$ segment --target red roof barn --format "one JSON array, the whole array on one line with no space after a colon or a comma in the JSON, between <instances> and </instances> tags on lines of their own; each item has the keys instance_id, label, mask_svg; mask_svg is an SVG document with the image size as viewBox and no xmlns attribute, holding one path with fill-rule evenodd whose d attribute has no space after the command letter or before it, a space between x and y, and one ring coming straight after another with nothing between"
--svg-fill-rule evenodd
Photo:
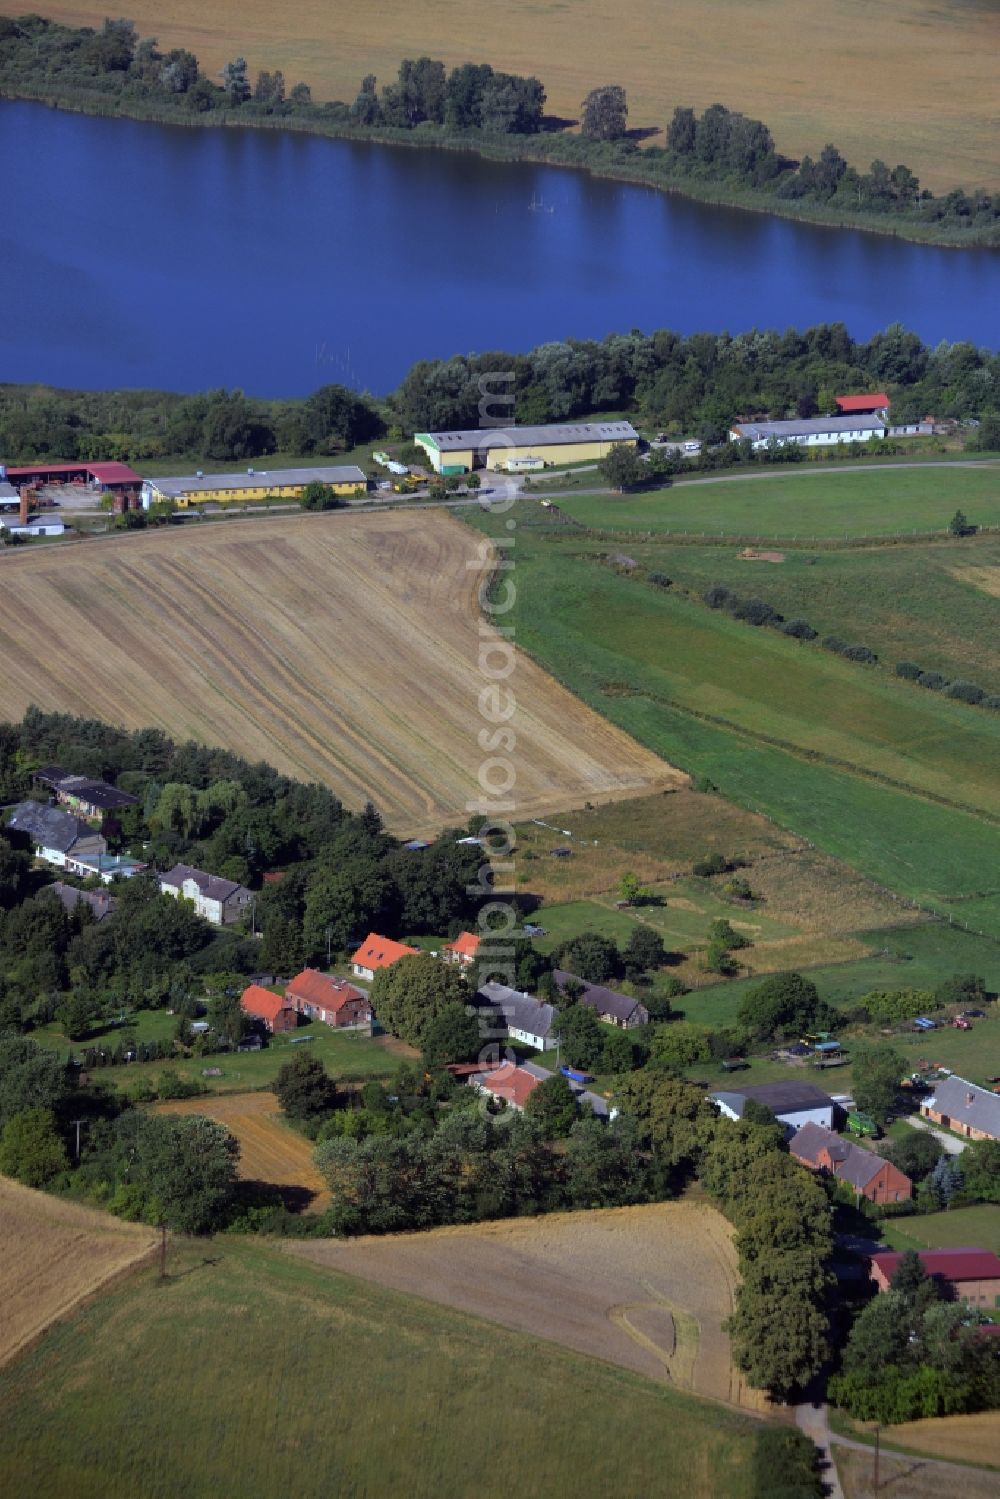
<instances>
[{"instance_id":1,"label":"red roof barn","mask_svg":"<svg viewBox=\"0 0 1000 1499\"><path fill-rule=\"evenodd\" d=\"M974 1247L953 1248L919 1251L919 1257L928 1275L951 1283L959 1299L973 1306L995 1309L1000 1307L1000 1258L993 1252ZM880 1291L889 1289L902 1257L902 1253L883 1251L871 1256L871 1277Z\"/></svg>"},{"instance_id":2,"label":"red roof barn","mask_svg":"<svg viewBox=\"0 0 1000 1499\"><path fill-rule=\"evenodd\" d=\"M248 1016L263 1023L270 1032L283 1032L296 1029L298 1017L294 1008L290 1007L284 998L256 984L251 984L241 995L241 1007Z\"/></svg>"},{"instance_id":3,"label":"red roof barn","mask_svg":"<svg viewBox=\"0 0 1000 1499\"><path fill-rule=\"evenodd\" d=\"M890 405L890 399L887 393L882 392L874 393L841 395L835 397L839 414L843 415L866 414L886 414Z\"/></svg>"},{"instance_id":4,"label":"red roof barn","mask_svg":"<svg viewBox=\"0 0 1000 1499\"><path fill-rule=\"evenodd\" d=\"M308 967L294 977L285 989L285 1000L300 1014L311 1020L317 1020L334 1027L370 1024L372 1016L368 995L344 979L332 977Z\"/></svg>"}]
</instances>

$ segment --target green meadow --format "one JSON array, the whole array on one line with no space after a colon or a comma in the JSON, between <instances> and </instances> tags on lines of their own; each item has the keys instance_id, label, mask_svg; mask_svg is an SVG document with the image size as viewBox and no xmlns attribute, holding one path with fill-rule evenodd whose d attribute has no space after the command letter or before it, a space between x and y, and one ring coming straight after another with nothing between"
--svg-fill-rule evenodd
<instances>
[{"instance_id":1,"label":"green meadow","mask_svg":"<svg viewBox=\"0 0 1000 1499\"><path fill-rule=\"evenodd\" d=\"M587 527L704 535L796 539L836 539L945 531L957 507L974 523L983 526L1000 526L1000 463L986 461L974 464L938 465L921 468L856 468L845 462L832 473L811 471L805 466L763 473L749 473L714 481L686 480L653 492L622 495L590 492L558 500L559 508Z\"/></svg>"},{"instance_id":2,"label":"green meadow","mask_svg":"<svg viewBox=\"0 0 1000 1499\"><path fill-rule=\"evenodd\" d=\"M172 1245L165 1283L152 1267L138 1272L56 1326L0 1377L0 1456L7 1499L236 1499L302 1499L406 1493L416 1499L460 1499L516 1467L520 1491L563 1499L612 1494L649 1495L665 1492L665 1475L682 1472L689 1499L752 1499L752 1451L763 1423L533 1338L298 1261L276 1248L224 1236L208 1243Z\"/></svg>"},{"instance_id":3,"label":"green meadow","mask_svg":"<svg viewBox=\"0 0 1000 1499\"><path fill-rule=\"evenodd\" d=\"M676 590L652 587L644 577L662 561L655 543L648 554L630 538L628 553L642 569L633 576L608 564L607 544L544 519L531 501L515 507L517 600L513 618L517 642L583 699L671 762L712 783L725 797L765 814L884 885L940 912L960 917L966 899L976 928L1000 933L1000 714L954 702L896 679L881 667L864 667L771 630L746 625ZM500 533L504 520L479 511L469 518L481 531ZM972 622L976 647L992 654L992 640ZM839 620L839 633L853 641L860 635L850 618ZM767 598L759 572L755 571L753 593ZM892 586L869 575L869 588Z\"/></svg>"}]
</instances>

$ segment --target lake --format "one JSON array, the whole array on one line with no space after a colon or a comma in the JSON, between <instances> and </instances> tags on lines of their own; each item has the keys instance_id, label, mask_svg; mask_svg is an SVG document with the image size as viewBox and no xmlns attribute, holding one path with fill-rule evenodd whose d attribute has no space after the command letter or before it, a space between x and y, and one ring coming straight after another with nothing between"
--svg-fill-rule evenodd
<instances>
[{"instance_id":1,"label":"lake","mask_svg":"<svg viewBox=\"0 0 1000 1499\"><path fill-rule=\"evenodd\" d=\"M31 104L0 102L0 143L6 206L0 240L3 299L0 379L82 387L159 387L181 391L235 385L262 396L299 395L332 380L384 393L420 358L497 349L522 351L544 341L666 326L681 331L800 327L841 319L860 338L899 320L932 344L944 338L1000 346L1000 253L946 250L709 206L559 168L488 162L468 153L400 148L259 130L188 129L74 115Z\"/></svg>"}]
</instances>

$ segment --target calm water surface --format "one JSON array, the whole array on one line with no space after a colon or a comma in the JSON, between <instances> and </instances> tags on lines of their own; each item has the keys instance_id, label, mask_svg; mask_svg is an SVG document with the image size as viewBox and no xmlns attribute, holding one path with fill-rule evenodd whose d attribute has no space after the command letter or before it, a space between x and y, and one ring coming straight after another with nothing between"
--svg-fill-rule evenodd
<instances>
[{"instance_id":1,"label":"calm water surface","mask_svg":"<svg viewBox=\"0 0 1000 1499\"><path fill-rule=\"evenodd\" d=\"M469 154L387 147L249 130L190 130L82 117L36 105L0 102L0 146L6 206L0 231L0 379L85 387L152 386L184 391L226 384L273 396L303 394L329 379L386 392L418 358L494 349L523 350L547 340L667 326L683 331L797 326L841 319L859 337L899 320L933 343L944 338L1000 346L1000 253L955 252L714 208L556 168L486 162Z\"/></svg>"}]
</instances>

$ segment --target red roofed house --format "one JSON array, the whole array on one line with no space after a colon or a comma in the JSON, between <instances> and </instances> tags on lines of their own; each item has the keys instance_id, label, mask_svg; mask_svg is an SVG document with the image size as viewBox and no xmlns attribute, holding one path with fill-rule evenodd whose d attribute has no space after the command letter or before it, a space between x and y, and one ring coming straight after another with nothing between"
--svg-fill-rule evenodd
<instances>
[{"instance_id":1,"label":"red roofed house","mask_svg":"<svg viewBox=\"0 0 1000 1499\"><path fill-rule=\"evenodd\" d=\"M548 1074L537 1076L528 1067L505 1063L480 1078L477 1085L481 1091L505 1102L509 1107L519 1111L523 1110L526 1100Z\"/></svg>"},{"instance_id":2,"label":"red roofed house","mask_svg":"<svg viewBox=\"0 0 1000 1499\"><path fill-rule=\"evenodd\" d=\"M842 1138L832 1131L814 1122L808 1122L798 1130L789 1143L789 1154L810 1169L829 1173L847 1184L859 1195L873 1202L897 1202L910 1200L912 1193L912 1181L891 1163L873 1152Z\"/></svg>"},{"instance_id":3,"label":"red roofed house","mask_svg":"<svg viewBox=\"0 0 1000 1499\"><path fill-rule=\"evenodd\" d=\"M844 395L835 397L839 415L872 414L887 418L890 405L890 397L884 392Z\"/></svg>"},{"instance_id":4,"label":"red roofed house","mask_svg":"<svg viewBox=\"0 0 1000 1499\"><path fill-rule=\"evenodd\" d=\"M371 1024L372 1013L368 995L344 979L332 977L308 967L295 976L285 988L285 1000L300 1014L311 1020L317 1020L334 1027L362 1026Z\"/></svg>"},{"instance_id":5,"label":"red roofed house","mask_svg":"<svg viewBox=\"0 0 1000 1499\"><path fill-rule=\"evenodd\" d=\"M374 979L376 971L389 967L403 957L417 954L419 950L371 932L351 958L352 969L355 975L370 980Z\"/></svg>"},{"instance_id":6,"label":"red roofed house","mask_svg":"<svg viewBox=\"0 0 1000 1499\"><path fill-rule=\"evenodd\" d=\"M919 1257L928 1275L941 1279L952 1285L959 1300L982 1309L1000 1309L1000 1258L994 1252L972 1247L919 1251ZM902 1257L901 1253L884 1251L870 1257L871 1277L880 1291L888 1290Z\"/></svg>"},{"instance_id":7,"label":"red roofed house","mask_svg":"<svg viewBox=\"0 0 1000 1499\"><path fill-rule=\"evenodd\" d=\"M477 935L464 930L454 941L446 944L442 950L442 958L445 962L465 968L472 966L476 959L481 942L481 938Z\"/></svg>"},{"instance_id":8,"label":"red roofed house","mask_svg":"<svg viewBox=\"0 0 1000 1499\"><path fill-rule=\"evenodd\" d=\"M251 984L241 995L241 1006L244 1012L252 1018L262 1022L271 1033L294 1030L299 1022L295 1009L289 1006L286 999L256 984Z\"/></svg>"}]
</instances>

